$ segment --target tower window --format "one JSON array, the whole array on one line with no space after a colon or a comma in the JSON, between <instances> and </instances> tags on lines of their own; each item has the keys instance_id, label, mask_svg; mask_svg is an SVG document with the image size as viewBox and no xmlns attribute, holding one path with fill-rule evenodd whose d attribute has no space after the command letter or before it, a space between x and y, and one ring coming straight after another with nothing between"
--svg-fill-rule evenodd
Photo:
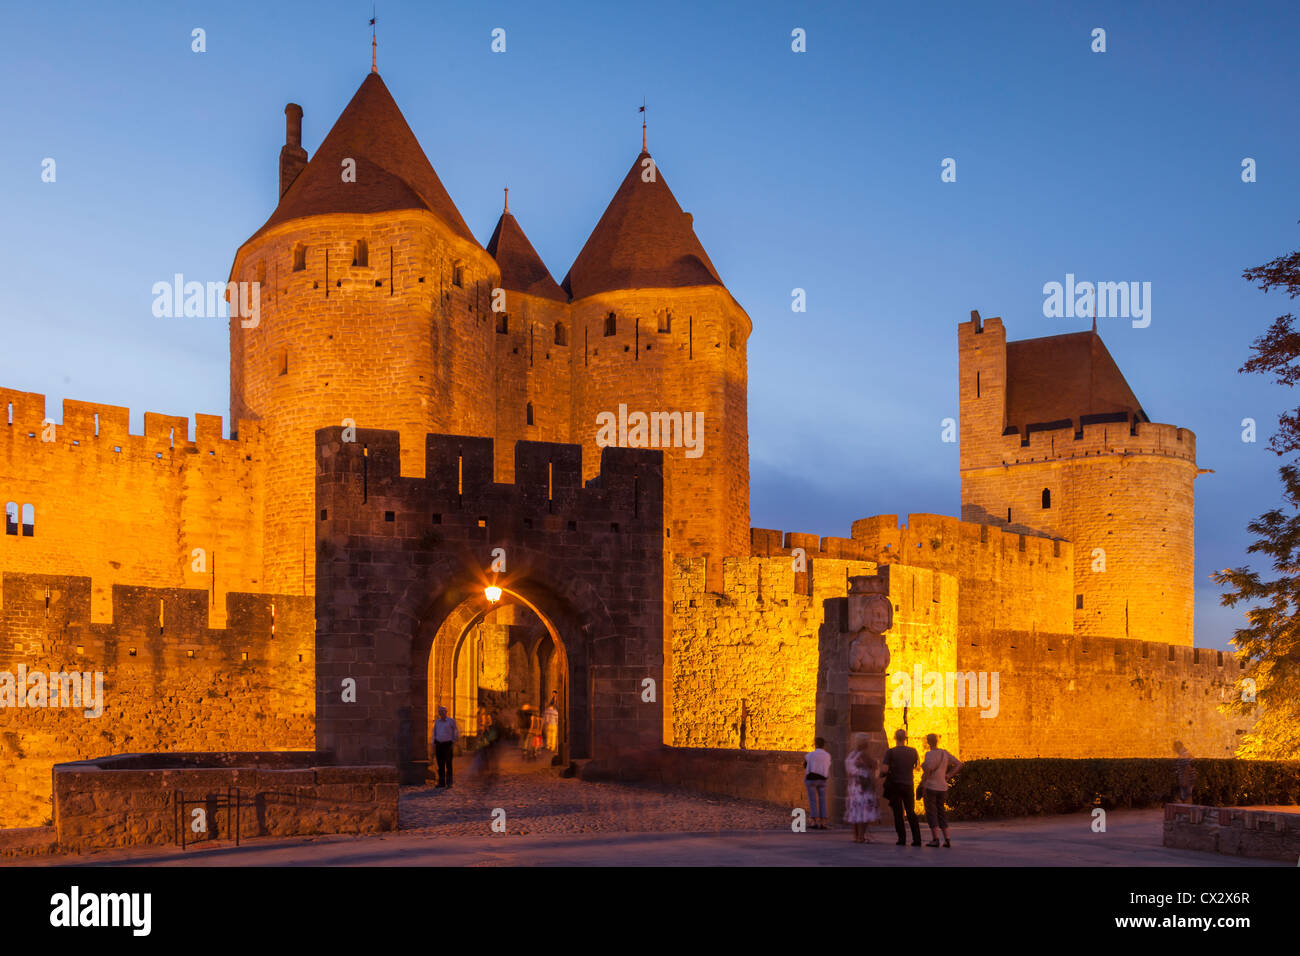
<instances>
[{"instance_id":1,"label":"tower window","mask_svg":"<svg viewBox=\"0 0 1300 956\"><path fill-rule=\"evenodd\" d=\"M278 374L282 375L286 375L288 371L288 362L287 349L282 348L278 350L277 359Z\"/></svg>"},{"instance_id":2,"label":"tower window","mask_svg":"<svg viewBox=\"0 0 1300 956\"><path fill-rule=\"evenodd\" d=\"M464 282L463 265L459 262L454 262L452 272L452 284L457 287L463 287Z\"/></svg>"},{"instance_id":3,"label":"tower window","mask_svg":"<svg viewBox=\"0 0 1300 956\"><path fill-rule=\"evenodd\" d=\"M1049 509L1051 506L1051 502L1050 489L1044 488L1041 495L1041 504L1043 509Z\"/></svg>"},{"instance_id":4,"label":"tower window","mask_svg":"<svg viewBox=\"0 0 1300 956\"><path fill-rule=\"evenodd\" d=\"M729 338L728 343L730 348L735 349L737 346L737 337L735 331L731 330L729 333Z\"/></svg>"},{"instance_id":5,"label":"tower window","mask_svg":"<svg viewBox=\"0 0 1300 956\"><path fill-rule=\"evenodd\" d=\"M981 391L980 374L977 370L976 381L976 397L979 398Z\"/></svg>"},{"instance_id":6,"label":"tower window","mask_svg":"<svg viewBox=\"0 0 1300 956\"><path fill-rule=\"evenodd\" d=\"M670 310L665 310L659 315L658 324L658 333L671 333L672 314Z\"/></svg>"},{"instance_id":7,"label":"tower window","mask_svg":"<svg viewBox=\"0 0 1300 956\"><path fill-rule=\"evenodd\" d=\"M1077 609L1083 609L1083 594L1076 594L1075 607Z\"/></svg>"},{"instance_id":8,"label":"tower window","mask_svg":"<svg viewBox=\"0 0 1300 956\"><path fill-rule=\"evenodd\" d=\"M18 535L19 513L18 506L16 502L10 502L5 505L5 535Z\"/></svg>"},{"instance_id":9,"label":"tower window","mask_svg":"<svg viewBox=\"0 0 1300 956\"><path fill-rule=\"evenodd\" d=\"M368 267L368 247L365 240L357 239L354 245L354 256L352 264L355 267Z\"/></svg>"},{"instance_id":10,"label":"tower window","mask_svg":"<svg viewBox=\"0 0 1300 956\"><path fill-rule=\"evenodd\" d=\"M611 336L616 334L616 317L615 313L611 311L607 315L604 322L604 336Z\"/></svg>"},{"instance_id":11,"label":"tower window","mask_svg":"<svg viewBox=\"0 0 1300 956\"><path fill-rule=\"evenodd\" d=\"M301 271L305 269L305 263L307 248L302 242L295 245L293 252L293 260L292 271Z\"/></svg>"},{"instance_id":12,"label":"tower window","mask_svg":"<svg viewBox=\"0 0 1300 956\"><path fill-rule=\"evenodd\" d=\"M22 506L22 535L28 537L34 536L34 506L29 503Z\"/></svg>"},{"instance_id":13,"label":"tower window","mask_svg":"<svg viewBox=\"0 0 1300 956\"><path fill-rule=\"evenodd\" d=\"M508 314L503 312L498 314L496 329L497 333L504 334L508 333L509 325Z\"/></svg>"},{"instance_id":14,"label":"tower window","mask_svg":"<svg viewBox=\"0 0 1300 956\"><path fill-rule=\"evenodd\" d=\"M533 405L530 401L526 406L526 421L527 425L534 425L534 412Z\"/></svg>"},{"instance_id":15,"label":"tower window","mask_svg":"<svg viewBox=\"0 0 1300 956\"><path fill-rule=\"evenodd\" d=\"M567 346L567 328L563 322L556 322L554 328L554 344L562 346Z\"/></svg>"}]
</instances>

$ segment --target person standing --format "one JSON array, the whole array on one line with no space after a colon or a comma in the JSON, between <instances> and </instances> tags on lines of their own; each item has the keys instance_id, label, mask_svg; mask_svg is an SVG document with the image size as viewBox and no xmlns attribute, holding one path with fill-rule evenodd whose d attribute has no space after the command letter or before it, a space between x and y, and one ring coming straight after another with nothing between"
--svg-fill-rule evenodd
<instances>
[{"instance_id":1,"label":"person standing","mask_svg":"<svg viewBox=\"0 0 1300 956\"><path fill-rule=\"evenodd\" d=\"M846 791L846 822L853 823L855 843L871 842L867 830L869 824L879 819L876 789L877 761L868 753L869 739L865 732L854 735L854 748L845 759L847 780Z\"/></svg>"},{"instance_id":2,"label":"person standing","mask_svg":"<svg viewBox=\"0 0 1300 956\"><path fill-rule=\"evenodd\" d=\"M915 793L913 783L915 770L920 761L917 751L906 743L908 738L905 730L899 728L894 734L896 745L886 753L883 764L885 777L884 795L891 805L897 836L897 845L906 845L906 833L904 825L904 816L910 826L913 847L921 847L921 836L918 819L915 810Z\"/></svg>"},{"instance_id":3,"label":"person standing","mask_svg":"<svg viewBox=\"0 0 1300 956\"><path fill-rule=\"evenodd\" d=\"M558 752L559 712L557 706L557 696L554 692L551 699L543 714L543 720L545 735L545 748L550 751Z\"/></svg>"},{"instance_id":4,"label":"person standing","mask_svg":"<svg viewBox=\"0 0 1300 956\"><path fill-rule=\"evenodd\" d=\"M810 807L811 829L828 829L826 808L827 792L827 782L831 767L831 756L824 748L825 740L818 736L815 740L815 750L805 755L805 764L806 772L805 781Z\"/></svg>"},{"instance_id":5,"label":"person standing","mask_svg":"<svg viewBox=\"0 0 1300 956\"><path fill-rule=\"evenodd\" d=\"M931 733L926 736L927 753L922 763L922 782L925 812L932 834L932 841L925 845L932 847L940 846L938 835L940 829L943 833L943 847L950 847L949 832L944 804L949 780L963 765L956 757L938 746L938 735Z\"/></svg>"},{"instance_id":6,"label":"person standing","mask_svg":"<svg viewBox=\"0 0 1300 956\"><path fill-rule=\"evenodd\" d=\"M438 716L434 723L433 733L438 777L437 788L448 788L452 787L454 750L455 742L459 736L459 730L456 721L447 715L447 708L444 706L437 709Z\"/></svg>"}]
</instances>

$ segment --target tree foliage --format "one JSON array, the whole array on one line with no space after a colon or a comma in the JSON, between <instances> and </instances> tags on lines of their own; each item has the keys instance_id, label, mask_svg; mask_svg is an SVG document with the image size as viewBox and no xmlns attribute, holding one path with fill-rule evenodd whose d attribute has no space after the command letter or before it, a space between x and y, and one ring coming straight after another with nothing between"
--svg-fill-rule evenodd
<instances>
[{"instance_id":1,"label":"tree foliage","mask_svg":"<svg viewBox=\"0 0 1300 956\"><path fill-rule=\"evenodd\" d=\"M1216 582L1228 589L1220 599L1227 607L1246 606L1247 626L1236 631L1231 641L1248 663L1241 697L1228 704L1231 710L1259 714L1254 728L1243 739L1237 756L1279 759L1300 759L1300 463L1293 458L1280 468L1284 506L1271 509L1247 525L1247 530L1258 538L1246 550L1267 558L1273 573L1268 577L1246 566L1223 570L1213 575ZM1252 343L1252 355L1239 371L1273 376L1277 383L1291 388L1300 382L1300 331L1295 326L1295 316L1290 313L1277 317L1267 331ZM1300 250L1245 271L1242 276L1266 292L1276 288L1292 299L1300 295ZM1270 440L1270 449L1283 458L1300 454L1300 407L1279 416L1279 429Z\"/></svg>"}]
</instances>

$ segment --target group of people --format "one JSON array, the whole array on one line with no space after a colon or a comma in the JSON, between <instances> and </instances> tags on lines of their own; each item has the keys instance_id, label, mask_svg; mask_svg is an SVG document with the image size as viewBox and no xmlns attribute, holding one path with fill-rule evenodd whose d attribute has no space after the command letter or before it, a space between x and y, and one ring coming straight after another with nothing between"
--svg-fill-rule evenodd
<instances>
[{"instance_id":1,"label":"group of people","mask_svg":"<svg viewBox=\"0 0 1300 956\"><path fill-rule=\"evenodd\" d=\"M895 744L879 763L869 752L869 737L862 733L854 734L852 749L844 761L846 777L846 803L845 822L853 825L854 843L871 843L868 827L880 819L877 791L878 784L883 778L883 795L892 807L898 845L906 845L905 818L910 827L913 846L922 846L921 834L914 801L922 800L931 835L930 847L951 847L945 801L949 782L963 764L955 756L938 746L939 736L932 733L926 736L927 751L923 761L907 741L907 732L899 728L895 734ZM805 756L806 781L812 829L828 830L826 804L827 783L831 775L832 757L825 749L825 740L817 737L814 750ZM919 763L921 773L920 785L913 791L914 775Z\"/></svg>"},{"instance_id":2,"label":"group of people","mask_svg":"<svg viewBox=\"0 0 1300 956\"><path fill-rule=\"evenodd\" d=\"M559 713L557 705L557 694L553 693L549 704L540 714L529 704L525 704L520 708L518 727L522 756L527 760L535 759L539 750L543 748L556 753L558 747ZM486 711L480 706L480 721Z\"/></svg>"},{"instance_id":3,"label":"group of people","mask_svg":"<svg viewBox=\"0 0 1300 956\"><path fill-rule=\"evenodd\" d=\"M520 710L517 726L522 754L525 759L535 759L539 747L558 753L559 725L558 693L553 692L548 706L539 713L527 703ZM455 719L449 716L446 706L439 706L433 726L434 753L437 772L437 788L450 788L453 783L453 769L455 745L462 733ZM483 706L479 706L477 716L477 732L475 741L480 753L491 753L501 734L496 718Z\"/></svg>"}]
</instances>

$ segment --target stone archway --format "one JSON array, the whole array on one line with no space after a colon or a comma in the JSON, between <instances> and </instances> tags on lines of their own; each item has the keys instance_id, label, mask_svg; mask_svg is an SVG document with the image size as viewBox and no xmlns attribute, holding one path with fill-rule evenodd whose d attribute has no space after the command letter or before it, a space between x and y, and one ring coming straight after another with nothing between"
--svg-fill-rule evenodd
<instances>
[{"instance_id":1,"label":"stone archway","mask_svg":"<svg viewBox=\"0 0 1300 956\"><path fill-rule=\"evenodd\" d=\"M479 696L466 694L466 669L473 670L478 666L471 643L479 625L499 612L519 609L541 628L523 647L507 642L506 649L520 648L527 665L525 675L516 675L527 688L521 695L535 710L542 711L554 690L560 715L559 754L562 763L587 757L590 733L586 694L577 695L577 707L570 692L574 671L560 626L525 595L526 583L503 588L499 602L489 603L482 593L470 593L449 613L440 619L436 612L421 621L421 632L414 645L415 665L422 654L427 677L425 709L414 713L413 730L422 725L425 732L412 741L413 754L431 753L432 723L438 707L445 706L458 723L464 738L474 733ZM561 616L561 624L575 623L572 614Z\"/></svg>"}]
</instances>

